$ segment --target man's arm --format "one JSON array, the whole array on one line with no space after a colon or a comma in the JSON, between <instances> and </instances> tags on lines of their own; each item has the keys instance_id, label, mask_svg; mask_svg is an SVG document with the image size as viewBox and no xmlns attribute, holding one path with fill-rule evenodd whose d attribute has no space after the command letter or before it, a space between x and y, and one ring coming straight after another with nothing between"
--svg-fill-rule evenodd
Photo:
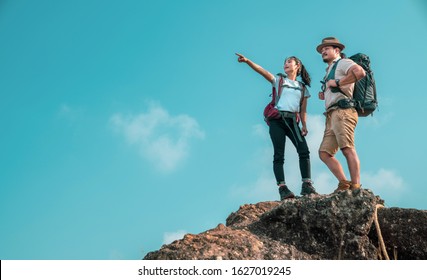
<instances>
[{"instance_id":1,"label":"man's arm","mask_svg":"<svg viewBox=\"0 0 427 280\"><path fill-rule=\"evenodd\" d=\"M326 83L328 87L333 87L342 86L348 84L354 83L363 78L367 75L366 74L364 70L360 65L356 64L352 66L351 66L347 72L347 75L340 79L339 80L338 85L336 80L330 80Z\"/></svg>"}]
</instances>

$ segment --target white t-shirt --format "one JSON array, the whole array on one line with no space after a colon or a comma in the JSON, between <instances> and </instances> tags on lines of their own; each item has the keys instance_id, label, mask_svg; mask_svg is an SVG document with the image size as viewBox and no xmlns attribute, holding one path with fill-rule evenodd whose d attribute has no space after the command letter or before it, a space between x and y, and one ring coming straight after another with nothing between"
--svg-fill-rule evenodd
<instances>
[{"instance_id":1,"label":"white t-shirt","mask_svg":"<svg viewBox=\"0 0 427 280\"><path fill-rule=\"evenodd\" d=\"M281 88L282 92L278 101L276 107L279 111L298 112L300 111L301 96L301 92L304 88L303 88L301 83L297 81L294 81L284 77L282 80L283 82ZM279 86L280 76L276 75L272 82L273 87L275 87L277 92ZM305 88L304 96L307 98L311 96L306 86Z\"/></svg>"}]
</instances>

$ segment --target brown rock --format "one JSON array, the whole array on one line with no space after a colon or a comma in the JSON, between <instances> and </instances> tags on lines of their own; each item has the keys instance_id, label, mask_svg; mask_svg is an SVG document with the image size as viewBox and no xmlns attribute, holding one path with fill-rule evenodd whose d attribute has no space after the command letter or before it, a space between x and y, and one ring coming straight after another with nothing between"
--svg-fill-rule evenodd
<instances>
[{"instance_id":1,"label":"brown rock","mask_svg":"<svg viewBox=\"0 0 427 280\"><path fill-rule=\"evenodd\" d=\"M390 259L417 260L427 260L427 210L394 208L383 208L378 210L378 218L380 226L380 230ZM378 234L373 226L369 235L374 244L378 244Z\"/></svg>"},{"instance_id":2,"label":"brown rock","mask_svg":"<svg viewBox=\"0 0 427 280\"><path fill-rule=\"evenodd\" d=\"M297 259L301 260L316 259L378 259L380 255L378 249L378 235L373 224L377 204L383 204L382 200L374 195L370 190L363 189L355 191L344 191L336 194L324 195L315 195L278 202L263 202L241 206L238 211L230 214L226 221L226 225L220 224L215 228L198 234L188 234L182 239L163 246L160 250L148 253L143 259L150 260L199 260L222 259L236 260L275 259ZM378 217L382 236L390 255L397 251L398 259L427 259L427 211L411 209L391 208L378 209Z\"/></svg>"}]
</instances>

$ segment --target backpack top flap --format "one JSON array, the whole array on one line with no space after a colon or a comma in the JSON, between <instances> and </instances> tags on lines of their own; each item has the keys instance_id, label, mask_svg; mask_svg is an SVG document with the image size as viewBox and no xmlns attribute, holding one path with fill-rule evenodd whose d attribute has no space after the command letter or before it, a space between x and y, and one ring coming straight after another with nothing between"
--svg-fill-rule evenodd
<instances>
[{"instance_id":1,"label":"backpack top flap","mask_svg":"<svg viewBox=\"0 0 427 280\"><path fill-rule=\"evenodd\" d=\"M371 72L370 63L370 59L367 55L360 53L356 53L358 54L353 55L350 57L349 58L362 67L365 71L370 73Z\"/></svg>"}]
</instances>

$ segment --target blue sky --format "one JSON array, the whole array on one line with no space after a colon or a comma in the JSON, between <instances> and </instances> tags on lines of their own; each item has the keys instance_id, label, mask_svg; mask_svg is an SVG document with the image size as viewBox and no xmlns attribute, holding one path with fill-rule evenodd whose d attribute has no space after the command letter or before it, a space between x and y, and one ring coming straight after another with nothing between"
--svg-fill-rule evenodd
<instances>
[{"instance_id":1,"label":"blue sky","mask_svg":"<svg viewBox=\"0 0 427 280\"><path fill-rule=\"evenodd\" d=\"M324 127L323 102L316 98L325 67L315 49L323 37L336 36L345 44L348 55L363 51L371 57L379 95L380 108L373 117L361 118L356 131L356 143L361 163L362 185L384 198L388 207L427 209L427 190L423 175L427 170L426 125L425 64L427 60L427 5L422 1L368 1L328 1L196 1L90 0L58 1L0 0L0 129L0 259L138 259L187 233L198 233L214 227L243 204L279 199L271 167L272 149L261 111L269 101L270 85L247 66L237 63L235 52L240 52L273 73L280 73L285 56L296 55L301 59L312 77L311 97L308 106L308 140L311 151L313 181L319 193L328 194L336 187L336 181L316 155ZM296 152L292 146L287 146L285 171L290 188L299 194L300 182Z\"/></svg>"}]
</instances>

